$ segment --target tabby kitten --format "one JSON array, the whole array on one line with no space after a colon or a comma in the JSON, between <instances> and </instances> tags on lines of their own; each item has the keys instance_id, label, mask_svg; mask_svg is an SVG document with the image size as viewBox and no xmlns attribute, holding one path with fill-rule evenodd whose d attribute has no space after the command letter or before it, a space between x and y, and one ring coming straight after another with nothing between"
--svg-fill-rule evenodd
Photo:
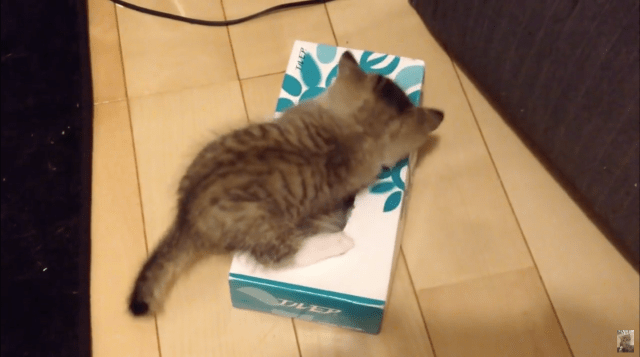
<instances>
[{"instance_id":1,"label":"tabby kitten","mask_svg":"<svg viewBox=\"0 0 640 357\"><path fill-rule=\"evenodd\" d=\"M129 300L129 311L137 316L159 312L168 293L176 279L193 264L212 253L246 252L265 266L290 263L307 237L319 234L343 231L355 194L373 183L383 166L391 167L427 142L429 133L436 129L443 119L442 111L414 107L401 89L390 80L379 75L363 73L351 53L345 52L341 57L335 82L320 96L291 108L277 121L252 125L221 137L208 144L194 159L179 185L177 217L160 243L143 266Z\"/></svg>"},{"instance_id":2,"label":"tabby kitten","mask_svg":"<svg viewBox=\"0 0 640 357\"><path fill-rule=\"evenodd\" d=\"M634 347L631 343L631 336L627 334L628 335L623 335L619 338L621 339L620 345L618 348L618 352L634 352Z\"/></svg>"}]
</instances>

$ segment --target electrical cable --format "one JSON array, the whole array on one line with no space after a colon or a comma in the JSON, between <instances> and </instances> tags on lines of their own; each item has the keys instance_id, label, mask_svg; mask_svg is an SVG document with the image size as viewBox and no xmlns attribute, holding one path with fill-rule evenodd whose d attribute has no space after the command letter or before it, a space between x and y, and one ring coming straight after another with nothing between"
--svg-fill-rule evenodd
<instances>
[{"instance_id":1,"label":"electrical cable","mask_svg":"<svg viewBox=\"0 0 640 357\"><path fill-rule=\"evenodd\" d=\"M196 19L158 11L146 8L120 0L109 0L116 4L132 10L154 16L188 23L197 25L212 26L228 26L238 24L267 14L273 12L289 8L312 5L327 3L335 0L308 0L282 4L267 9L252 15L247 16L239 19L220 21L213 21Z\"/></svg>"}]
</instances>

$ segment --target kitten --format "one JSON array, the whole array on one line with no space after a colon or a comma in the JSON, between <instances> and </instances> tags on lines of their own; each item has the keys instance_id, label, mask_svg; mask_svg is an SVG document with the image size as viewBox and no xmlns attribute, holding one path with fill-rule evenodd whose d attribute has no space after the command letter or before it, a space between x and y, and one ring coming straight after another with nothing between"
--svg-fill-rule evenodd
<instances>
[{"instance_id":1,"label":"kitten","mask_svg":"<svg viewBox=\"0 0 640 357\"><path fill-rule=\"evenodd\" d=\"M621 336L620 337L620 345L618 348L617 352L634 352L634 346L630 343L632 342L631 337L630 335L623 335Z\"/></svg>"},{"instance_id":2,"label":"kitten","mask_svg":"<svg viewBox=\"0 0 640 357\"><path fill-rule=\"evenodd\" d=\"M346 51L341 57L335 82L320 96L288 109L280 119L272 122L252 125L221 137L208 144L194 159L179 185L177 217L162 240L143 266L129 300L129 311L137 316L159 312L175 280L194 263L211 254L235 252L247 252L258 262L267 266L291 263L306 238L319 234L340 232L344 227L356 193L374 183L382 167L391 167L427 142L429 133L439 126L443 119L442 111L415 107L401 89L390 80L377 74L365 74L350 53Z\"/></svg>"}]
</instances>

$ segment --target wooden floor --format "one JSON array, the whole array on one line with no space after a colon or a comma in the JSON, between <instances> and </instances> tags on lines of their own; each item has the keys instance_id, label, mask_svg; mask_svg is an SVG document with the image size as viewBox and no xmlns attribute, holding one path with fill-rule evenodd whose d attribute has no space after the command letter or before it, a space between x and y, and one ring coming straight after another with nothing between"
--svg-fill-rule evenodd
<instances>
[{"instance_id":1,"label":"wooden floor","mask_svg":"<svg viewBox=\"0 0 640 357\"><path fill-rule=\"evenodd\" d=\"M132 356L350 356L614 356L617 329L639 329L639 276L602 235L437 44L406 0L340 0L328 4L285 11L228 28L195 26L156 18L116 6L107 0L89 0L89 9L95 109L92 223L92 320L93 348L95 357ZM426 62L424 105L443 109L447 117L438 131L436 146L415 166L401 252L381 333L377 336L280 317L232 309L227 279L230 257L215 257L198 266L177 285L162 316L136 321L126 313L126 299L134 277L149 251L155 246L173 214L177 181L193 155L206 141L252 120L261 120L273 112L292 44L297 39L363 49L422 59ZM181 15L214 20L239 18L286 0L134 0L136 4Z\"/></svg>"}]
</instances>

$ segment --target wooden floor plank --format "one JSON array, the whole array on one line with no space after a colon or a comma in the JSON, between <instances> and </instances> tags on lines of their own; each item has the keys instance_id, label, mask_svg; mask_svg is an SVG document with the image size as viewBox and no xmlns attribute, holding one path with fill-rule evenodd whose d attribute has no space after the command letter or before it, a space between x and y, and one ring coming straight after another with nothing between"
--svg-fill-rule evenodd
<instances>
[{"instance_id":1,"label":"wooden floor plank","mask_svg":"<svg viewBox=\"0 0 640 357\"><path fill-rule=\"evenodd\" d=\"M237 79L234 60L227 29L223 27L200 26L148 15L118 5L116 9L128 97L136 97L165 92L174 91L225 82ZM221 1L184 0L178 1L130 0L133 4L159 11L204 19L224 19Z\"/></svg>"},{"instance_id":2,"label":"wooden floor plank","mask_svg":"<svg viewBox=\"0 0 640 357\"><path fill-rule=\"evenodd\" d=\"M139 267L139 263L146 255L145 241L132 137L126 100L95 105L94 115L91 239L91 315L93 342L93 353L94 357L131 356L150 357L159 356L155 319L136 320L128 313L126 301Z\"/></svg>"},{"instance_id":3,"label":"wooden floor plank","mask_svg":"<svg viewBox=\"0 0 640 357\"><path fill-rule=\"evenodd\" d=\"M328 356L336 357L363 356L371 357L398 356L416 357L423 356L433 356L431 345L425 327L404 259L402 255L398 259L395 275L392 282L391 293L385 313L380 335L371 335L351 330L322 325L306 321L294 320L296 327L298 339L303 357Z\"/></svg>"},{"instance_id":4,"label":"wooden floor plank","mask_svg":"<svg viewBox=\"0 0 640 357\"><path fill-rule=\"evenodd\" d=\"M88 3L88 19L90 42L89 41L92 72L92 87L94 103L101 103L125 99L126 95L126 90L125 86L119 35L117 29L117 21L115 13L115 6L111 1L91 0Z\"/></svg>"},{"instance_id":5,"label":"wooden floor plank","mask_svg":"<svg viewBox=\"0 0 640 357\"><path fill-rule=\"evenodd\" d=\"M438 356L475 356L479 357L510 356L539 356L570 357L571 353L534 267L523 269L470 280L461 283L425 289L418 292L421 306Z\"/></svg>"}]
</instances>

